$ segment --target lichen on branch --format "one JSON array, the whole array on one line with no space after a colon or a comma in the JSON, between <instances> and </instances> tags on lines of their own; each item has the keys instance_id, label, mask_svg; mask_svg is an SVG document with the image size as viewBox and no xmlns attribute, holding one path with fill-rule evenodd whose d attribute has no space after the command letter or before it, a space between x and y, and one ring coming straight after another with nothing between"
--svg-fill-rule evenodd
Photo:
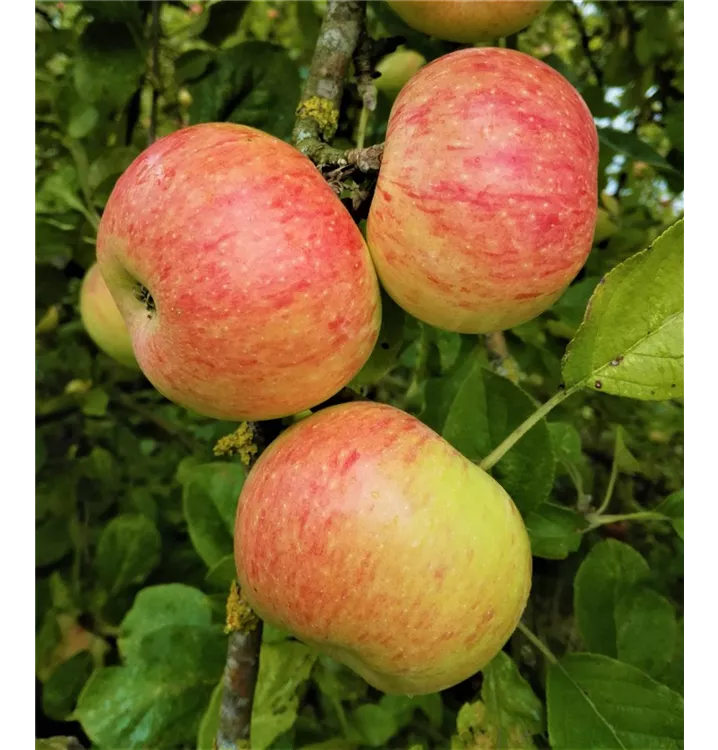
<instances>
[{"instance_id":1,"label":"lichen on branch","mask_svg":"<svg viewBox=\"0 0 718 750\"><path fill-rule=\"evenodd\" d=\"M293 132L293 142L298 149L320 167L328 165L337 166L351 165L362 171L373 171L379 168L383 147L379 145L364 149L342 150L330 145L338 126L341 101L349 66L361 40L365 40L362 47L366 46L368 38L364 29L366 13L366 4L357 0L329 0L325 16L319 34L309 73L297 110L297 116ZM359 75L363 100L371 102L371 90L367 87L368 72L362 62L362 70ZM363 60L367 57L362 53L358 57Z\"/></svg>"}]
</instances>

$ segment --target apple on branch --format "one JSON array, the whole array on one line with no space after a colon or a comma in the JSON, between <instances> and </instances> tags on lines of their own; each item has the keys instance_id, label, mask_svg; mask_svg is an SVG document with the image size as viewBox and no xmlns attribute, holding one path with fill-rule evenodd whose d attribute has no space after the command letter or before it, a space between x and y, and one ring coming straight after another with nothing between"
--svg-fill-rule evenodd
<instances>
[{"instance_id":1,"label":"apple on branch","mask_svg":"<svg viewBox=\"0 0 718 750\"><path fill-rule=\"evenodd\" d=\"M597 210L598 135L590 112L579 93L560 74L542 62L520 52L493 48L474 48L451 53L425 66L406 84L395 101L389 119L383 159L368 218L367 239L382 284L397 303L416 318L441 328L464 333L487 333L510 328L534 318L554 303L582 268L591 249Z\"/></svg>"},{"instance_id":2,"label":"apple on branch","mask_svg":"<svg viewBox=\"0 0 718 750\"><path fill-rule=\"evenodd\" d=\"M475 674L497 654L516 627L530 593L532 562L529 540L521 516L509 496L496 481L416 418L394 407L368 402L357 402L326 408L294 425L273 442L254 465L240 494L235 531L235 559L243 596L262 618L351 667L372 685L385 692L417 695L445 689Z\"/></svg>"},{"instance_id":3,"label":"apple on branch","mask_svg":"<svg viewBox=\"0 0 718 750\"><path fill-rule=\"evenodd\" d=\"M399 49L381 59L376 66L376 70L380 75L374 82L376 88L391 97L395 97L403 87L411 78L426 62L425 58L419 53L410 49Z\"/></svg>"},{"instance_id":4,"label":"apple on branch","mask_svg":"<svg viewBox=\"0 0 718 750\"><path fill-rule=\"evenodd\" d=\"M109 290L102 277L99 267L95 262L86 273L80 289L79 306L82 323L89 336L100 349L120 363L134 369L139 369L133 352L131 339L125 322Z\"/></svg>"},{"instance_id":5,"label":"apple on branch","mask_svg":"<svg viewBox=\"0 0 718 750\"><path fill-rule=\"evenodd\" d=\"M379 287L369 254L357 225L313 164L290 145L250 127L217 122L185 128L157 141L136 159L118 181L108 201L98 232L97 249L101 270L129 328L135 354L143 372L162 394L179 404L207 416L234 420L278 418L305 410L329 398L349 382L368 358L377 339L380 320Z\"/></svg>"},{"instance_id":6,"label":"apple on branch","mask_svg":"<svg viewBox=\"0 0 718 750\"><path fill-rule=\"evenodd\" d=\"M526 27L542 12L550 5L551 0L388 0L391 7L409 26L425 34L449 41L468 43L493 39L510 35Z\"/></svg>"}]
</instances>

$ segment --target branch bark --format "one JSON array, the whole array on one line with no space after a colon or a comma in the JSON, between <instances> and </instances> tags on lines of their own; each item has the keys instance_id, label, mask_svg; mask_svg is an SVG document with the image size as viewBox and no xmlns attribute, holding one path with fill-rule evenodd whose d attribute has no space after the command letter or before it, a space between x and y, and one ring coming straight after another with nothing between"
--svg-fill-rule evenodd
<instances>
[{"instance_id":1,"label":"branch bark","mask_svg":"<svg viewBox=\"0 0 718 750\"><path fill-rule=\"evenodd\" d=\"M362 171L378 170L384 145L372 146L366 149L355 149L345 150L332 147L330 143L337 131L341 101L349 66L362 36L366 12L366 4L357 0L330 0L319 34L308 77L297 110L297 117L293 132L293 141L298 150L307 156L318 166L340 166L351 165ZM371 93L366 84L366 72L359 71L360 84L363 95L371 102ZM362 62L362 71L370 64Z\"/></svg>"},{"instance_id":2,"label":"branch bark","mask_svg":"<svg viewBox=\"0 0 718 750\"><path fill-rule=\"evenodd\" d=\"M253 703L259 668L259 656L262 638L262 622L257 618L243 599L237 584L233 584L227 604L227 628L229 632L227 657L223 681L223 690L220 708L218 731L216 737L216 750L238 750L242 748L250 748L250 734Z\"/></svg>"},{"instance_id":3,"label":"branch bark","mask_svg":"<svg viewBox=\"0 0 718 750\"><path fill-rule=\"evenodd\" d=\"M152 94L150 120L148 130L148 145L152 145L156 138L158 111L158 105L160 82L160 64L159 60L160 34L160 10L161 0L152 0L151 15L150 42L150 55L151 55L149 76L152 89Z\"/></svg>"},{"instance_id":4,"label":"branch bark","mask_svg":"<svg viewBox=\"0 0 718 750\"><path fill-rule=\"evenodd\" d=\"M598 86L603 86L603 74L593 55L590 45L590 39L580 9L571 1L568 5L569 11L573 17L580 35L583 51L592 72L596 80Z\"/></svg>"}]
</instances>

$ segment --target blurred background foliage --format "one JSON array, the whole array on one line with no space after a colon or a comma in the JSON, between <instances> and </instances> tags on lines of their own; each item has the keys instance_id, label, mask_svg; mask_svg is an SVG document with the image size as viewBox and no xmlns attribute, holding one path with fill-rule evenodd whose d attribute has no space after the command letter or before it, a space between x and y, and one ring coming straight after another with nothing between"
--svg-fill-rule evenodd
<instances>
[{"instance_id":1,"label":"blurred background foliage","mask_svg":"<svg viewBox=\"0 0 718 750\"><path fill-rule=\"evenodd\" d=\"M307 74L325 2L161 2L158 72L151 67L151 2L36 2L36 612L37 736L74 735L87 747L211 748L225 644L221 629L228 583L233 575L231 548L234 507L246 471L236 457L215 458L212 446L239 425L204 419L164 400L145 379L98 352L83 330L78 311L79 282L94 260L96 226L115 180L149 140L193 123L219 120L246 123L289 141L302 81ZM683 4L679 2L558 2L524 31L492 44L517 48L554 66L580 90L596 119L600 136L600 207L593 252L579 277L551 311L489 343L422 325L387 302L380 346L352 385L369 398L398 405L440 428L447 418L446 403L459 409L467 377L508 424L518 421L554 393L560 382L560 359L600 278L615 265L648 245L683 212ZM682 693L683 541L669 523L618 523L587 531L582 514L600 504L616 471L611 508L615 514L653 508L683 487L683 410L679 401L639 402L584 391L563 403L521 448L525 471L509 462L496 468L527 518L536 557L534 587L526 622L557 652L591 649L629 662ZM520 634L514 637L488 677L481 674L441 694L416 698L383 696L346 669L267 627L253 728L254 748L413 748L546 747L544 668L541 656ZM580 623L595 607L613 607L620 575L637 567L646 570L632 613L615 613L622 635L592 641ZM428 61L457 47L411 31L381 0L368 3L368 23L373 38L401 36ZM354 144L362 105L354 84L348 84L342 105L337 145ZM383 92L366 129L366 144L383 141L392 100ZM368 205L351 199L370 193L372 179L342 187L341 198L362 224ZM507 377L526 391L520 398L506 388Z\"/></svg>"}]
</instances>

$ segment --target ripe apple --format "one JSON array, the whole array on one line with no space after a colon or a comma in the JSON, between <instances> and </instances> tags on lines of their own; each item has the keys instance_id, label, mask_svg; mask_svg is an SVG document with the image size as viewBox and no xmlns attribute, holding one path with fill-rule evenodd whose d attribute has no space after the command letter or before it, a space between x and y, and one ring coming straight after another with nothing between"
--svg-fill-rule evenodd
<instances>
[{"instance_id":1,"label":"ripe apple","mask_svg":"<svg viewBox=\"0 0 718 750\"><path fill-rule=\"evenodd\" d=\"M375 70L381 74L375 81L376 88L394 98L406 83L426 62L425 58L419 53L414 50L406 49L400 49L381 59Z\"/></svg>"},{"instance_id":2,"label":"ripe apple","mask_svg":"<svg viewBox=\"0 0 718 750\"><path fill-rule=\"evenodd\" d=\"M250 127L225 123L190 126L159 140L139 156L119 179L108 201L98 233L98 259L108 285L128 325L139 365L152 384L169 399L207 416L231 420L279 418L309 408L332 396L352 379L369 356L377 339L380 320L380 299L377 279L362 235L344 207L312 163L290 145Z\"/></svg>"},{"instance_id":3,"label":"ripe apple","mask_svg":"<svg viewBox=\"0 0 718 750\"><path fill-rule=\"evenodd\" d=\"M510 35L526 27L549 5L551 0L389 0L389 4L394 10L409 26L425 34L454 42L469 43Z\"/></svg>"},{"instance_id":4,"label":"ripe apple","mask_svg":"<svg viewBox=\"0 0 718 750\"><path fill-rule=\"evenodd\" d=\"M528 55L507 49L476 48L453 52L427 65L412 78L395 100L388 123L383 160L368 218L367 239L381 281L396 302L415 317L441 328L466 333L485 333L509 328L534 318L556 301L584 264L591 248L597 208L598 135L591 114L577 91L555 70Z\"/></svg>"},{"instance_id":5,"label":"ripe apple","mask_svg":"<svg viewBox=\"0 0 718 750\"><path fill-rule=\"evenodd\" d=\"M259 458L241 491L235 530L235 559L242 592L261 617L349 666L377 688L388 693L420 695L450 687L480 670L502 647L518 623L529 594L532 562L528 537L519 512L501 486L420 421L395 407L367 402L355 402L325 409L286 430Z\"/></svg>"},{"instance_id":6,"label":"ripe apple","mask_svg":"<svg viewBox=\"0 0 718 750\"><path fill-rule=\"evenodd\" d=\"M123 365L136 369L138 365L133 352L130 336L123 318L101 274L99 267L95 262L86 273L80 289L79 306L82 323L89 336L100 349Z\"/></svg>"}]
</instances>

